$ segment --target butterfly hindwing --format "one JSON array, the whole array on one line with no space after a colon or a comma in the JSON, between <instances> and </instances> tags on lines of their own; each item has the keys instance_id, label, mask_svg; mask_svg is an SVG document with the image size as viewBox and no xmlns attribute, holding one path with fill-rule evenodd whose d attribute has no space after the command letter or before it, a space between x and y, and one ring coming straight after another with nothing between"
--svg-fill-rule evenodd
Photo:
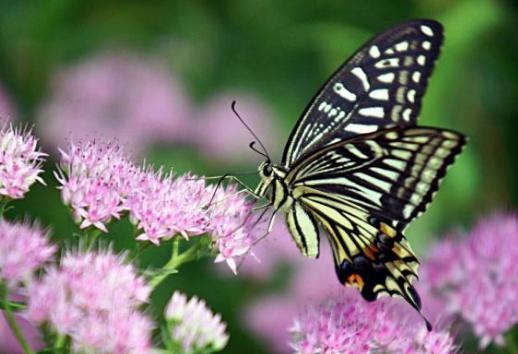
<instances>
[{"instance_id":1,"label":"butterfly hindwing","mask_svg":"<svg viewBox=\"0 0 518 354\"><path fill-rule=\"evenodd\" d=\"M364 298L369 301L373 301L384 295L397 295L402 297L419 311L421 306L419 297L411 282L417 278L418 262L403 234L388 224L370 216L369 211L338 198L314 191L299 199L301 203L314 213L315 217L327 232L329 236L334 258L336 273L341 284L358 288Z\"/></svg>"},{"instance_id":2,"label":"butterfly hindwing","mask_svg":"<svg viewBox=\"0 0 518 354\"><path fill-rule=\"evenodd\" d=\"M283 166L288 167L303 155L323 146L358 135L372 132L392 126L413 126L419 113L423 96L443 39L442 25L432 20L418 20L396 26L376 36L344 63L319 91L293 129L283 154Z\"/></svg>"}]
</instances>

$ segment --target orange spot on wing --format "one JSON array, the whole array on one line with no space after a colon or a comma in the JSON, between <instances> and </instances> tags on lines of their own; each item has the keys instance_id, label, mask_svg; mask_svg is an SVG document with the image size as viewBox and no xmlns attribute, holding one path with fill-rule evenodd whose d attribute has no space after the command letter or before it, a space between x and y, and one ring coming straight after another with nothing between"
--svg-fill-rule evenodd
<instances>
[{"instance_id":1,"label":"orange spot on wing","mask_svg":"<svg viewBox=\"0 0 518 354\"><path fill-rule=\"evenodd\" d=\"M363 288L364 284L363 278L358 274L353 274L349 275L346 281L347 285L352 285L350 286L356 287L361 290Z\"/></svg>"}]
</instances>

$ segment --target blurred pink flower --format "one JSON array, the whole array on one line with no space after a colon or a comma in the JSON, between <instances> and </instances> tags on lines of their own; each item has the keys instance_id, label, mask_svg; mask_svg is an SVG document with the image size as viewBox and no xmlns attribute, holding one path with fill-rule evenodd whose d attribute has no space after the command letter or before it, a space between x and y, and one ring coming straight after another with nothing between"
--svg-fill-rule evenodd
<instances>
[{"instance_id":1,"label":"blurred pink flower","mask_svg":"<svg viewBox=\"0 0 518 354\"><path fill-rule=\"evenodd\" d=\"M148 351L150 347L152 323L148 318L138 311L139 306L148 300L150 289L142 278L137 275L132 265L125 263L123 258L108 251L70 254L65 255L59 267L50 267L41 279L32 282L28 289L29 296L26 317L36 323L48 322L57 333L70 336L72 340L72 344L76 351L122 353L143 353Z\"/></svg>"},{"instance_id":2,"label":"blurred pink flower","mask_svg":"<svg viewBox=\"0 0 518 354\"><path fill-rule=\"evenodd\" d=\"M16 224L0 219L0 282L5 282L11 289L15 289L21 283L33 276L34 272L52 258L56 250L55 246L49 244L48 233L42 229L39 225L20 224Z\"/></svg>"},{"instance_id":3,"label":"blurred pink flower","mask_svg":"<svg viewBox=\"0 0 518 354\"><path fill-rule=\"evenodd\" d=\"M18 354L22 354L23 351L14 335L10 329L2 311L0 311L0 353ZM42 339L38 329L27 321L23 316L15 315L16 321L21 330L32 349L37 350L41 350L43 347Z\"/></svg>"},{"instance_id":4,"label":"blurred pink flower","mask_svg":"<svg viewBox=\"0 0 518 354\"><path fill-rule=\"evenodd\" d=\"M375 353L379 352L388 353L428 353L432 354L453 353L456 349L453 343L453 339L447 331L436 331L428 334L423 322L416 324L415 319L404 307L403 303L385 299L370 303L365 301L355 290L349 289L343 291L338 300L327 301L320 305L311 307L303 311L297 316L291 329L294 338L292 346L296 353L304 354L321 353Z\"/></svg>"},{"instance_id":5,"label":"blurred pink flower","mask_svg":"<svg viewBox=\"0 0 518 354\"><path fill-rule=\"evenodd\" d=\"M72 134L77 138L102 135L108 139L116 139L131 147L136 153L144 150L148 145L158 141L184 141L190 137L189 118L190 104L181 86L176 81L166 65L157 60L124 53L106 53L85 60L58 73L54 79L50 99L41 110L38 120L44 141L55 146L62 146L65 140Z\"/></svg>"},{"instance_id":6,"label":"blurred pink flower","mask_svg":"<svg viewBox=\"0 0 518 354\"><path fill-rule=\"evenodd\" d=\"M274 353L291 353L289 344L291 337L288 331L293 321L293 319L297 314L302 305L296 300L284 295L273 295L260 298L250 305L246 311L244 321L249 329L264 339ZM295 293L293 297L297 297Z\"/></svg>"},{"instance_id":7,"label":"blurred pink flower","mask_svg":"<svg viewBox=\"0 0 518 354\"><path fill-rule=\"evenodd\" d=\"M46 154L40 151L38 147L38 141L29 130L19 129L14 128L10 125L4 125L0 131L0 196L4 196L15 199L23 198L28 191L31 185L36 182L45 183L38 175L42 172L41 167L43 159Z\"/></svg>"},{"instance_id":8,"label":"blurred pink flower","mask_svg":"<svg viewBox=\"0 0 518 354\"><path fill-rule=\"evenodd\" d=\"M254 139L243 125L235 116L231 109L231 102L236 99L236 109L241 116L253 130L272 153L276 150L277 146L276 142L278 126L274 123L276 121L270 109L258 99L250 95L245 95L241 93L227 93L218 96L209 101L197 115L195 122L197 128L193 130L193 139L204 154L220 161L257 161L260 157L248 148L249 143Z\"/></svg>"},{"instance_id":9,"label":"blurred pink flower","mask_svg":"<svg viewBox=\"0 0 518 354\"><path fill-rule=\"evenodd\" d=\"M107 233L106 224L110 222L112 218L119 218L124 209L123 203L128 194L133 191L136 180L137 169L124 154L120 146L109 144L98 144L94 141L86 144L79 144L71 143L67 150L60 150L61 154L60 169L55 175L60 184L61 194L64 203L72 208L76 220L82 228L93 226Z\"/></svg>"},{"instance_id":10,"label":"blurred pink flower","mask_svg":"<svg viewBox=\"0 0 518 354\"><path fill-rule=\"evenodd\" d=\"M501 345L505 344L503 335L518 323L518 304L515 299L518 292L518 249L508 246L518 243L518 215L514 214L499 214L479 221L466 238L452 237L439 243L431 252L431 256L423 265L421 282L425 289L435 301L435 307L445 308L448 315L458 314L471 325L480 342L480 347L484 348L491 342Z\"/></svg>"},{"instance_id":11,"label":"blurred pink flower","mask_svg":"<svg viewBox=\"0 0 518 354\"><path fill-rule=\"evenodd\" d=\"M290 261L294 272L286 289L283 293L259 299L250 305L245 313L244 320L247 326L263 338L279 353L287 353L292 352L289 346L290 336L288 329L299 310L307 307L307 303L319 303L332 296L338 299L344 290L337 280L330 249L326 242L322 242L320 258L314 260L303 257L294 245L293 247L297 253L286 259ZM285 238L291 237L286 231ZM293 243L292 239L288 240Z\"/></svg>"},{"instance_id":12,"label":"blurred pink flower","mask_svg":"<svg viewBox=\"0 0 518 354\"><path fill-rule=\"evenodd\" d=\"M229 338L226 332L226 325L222 322L220 314L213 314L204 301L195 297L188 300L186 296L176 291L172 296L165 310L165 317L168 322L168 326L171 338L174 342L180 345L182 349L182 353L191 353L198 352L209 353L213 351L221 351L226 345Z\"/></svg>"},{"instance_id":13,"label":"blurred pink flower","mask_svg":"<svg viewBox=\"0 0 518 354\"><path fill-rule=\"evenodd\" d=\"M255 280L266 281L279 266L294 263L300 261L302 257L287 229L286 224L282 217L278 217L275 222L271 233L266 237L252 247L251 251L243 261L239 268L239 275L248 278L252 278Z\"/></svg>"}]
</instances>

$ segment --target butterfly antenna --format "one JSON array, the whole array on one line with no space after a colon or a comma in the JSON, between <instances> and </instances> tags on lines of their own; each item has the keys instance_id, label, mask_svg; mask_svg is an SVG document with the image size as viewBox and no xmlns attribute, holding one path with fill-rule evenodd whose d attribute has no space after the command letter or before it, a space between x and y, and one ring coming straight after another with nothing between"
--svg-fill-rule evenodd
<instances>
[{"instance_id":1,"label":"butterfly antenna","mask_svg":"<svg viewBox=\"0 0 518 354\"><path fill-rule=\"evenodd\" d=\"M263 151L262 152L258 150L254 147L255 143L255 141L251 142L249 146L252 150L256 152L270 160L269 154L268 151L265 146L262 142L250 127L242 118L239 114L236 109L236 102L234 99L231 104L231 108L233 112L240 121L251 134L254 138L260 145Z\"/></svg>"}]
</instances>

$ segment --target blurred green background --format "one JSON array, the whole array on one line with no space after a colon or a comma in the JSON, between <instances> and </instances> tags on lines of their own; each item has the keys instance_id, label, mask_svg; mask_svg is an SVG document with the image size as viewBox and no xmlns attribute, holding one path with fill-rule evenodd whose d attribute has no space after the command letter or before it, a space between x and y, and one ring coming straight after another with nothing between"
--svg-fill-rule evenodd
<instances>
[{"instance_id":1,"label":"blurred green background","mask_svg":"<svg viewBox=\"0 0 518 354\"><path fill-rule=\"evenodd\" d=\"M468 226L480 215L516 207L518 199L518 144L516 136L518 129L518 4L513 1L470 0L368 1L284 1L264 0L236 1L126 1L27 0L23 1L2 1L0 8L0 80L19 120L33 122L37 132L46 122L39 119L41 109L52 96L54 78L61 69L108 50L159 58L184 89L194 111L222 92L246 92L271 111L269 127L260 134L273 134L268 144L278 157L290 129L311 97L337 66L372 35L396 23L415 18L434 18L445 25L446 38L441 57L429 85L420 119L421 124L445 127L461 131L470 137L469 146L451 170L429 211L408 230L417 252L423 255L430 240L448 229ZM267 346L244 327L241 318L243 306L262 293L281 287L286 274L277 275L266 287L244 277L220 277L211 272L212 262L208 261L188 265L161 288L154 302L155 312L159 312L173 288L202 297L228 322L231 339L225 353L269 353ZM259 161L257 157L243 159L213 159L186 139L151 143L143 155L148 161L172 167L178 171L212 175L230 171L249 171L255 169ZM66 208L61 205L52 175L53 161L49 161L45 178L50 187L35 186L26 199L16 202L9 215L12 219L28 215L52 226L54 237L65 239L77 231ZM132 245L129 222L116 224L113 234L117 249ZM168 250L160 248L147 254L142 264L159 263ZM189 129L203 131L206 124L191 115ZM229 108L226 120L236 122ZM250 177L246 181L254 186L258 178ZM244 152L248 150L246 143L239 148Z\"/></svg>"}]
</instances>

